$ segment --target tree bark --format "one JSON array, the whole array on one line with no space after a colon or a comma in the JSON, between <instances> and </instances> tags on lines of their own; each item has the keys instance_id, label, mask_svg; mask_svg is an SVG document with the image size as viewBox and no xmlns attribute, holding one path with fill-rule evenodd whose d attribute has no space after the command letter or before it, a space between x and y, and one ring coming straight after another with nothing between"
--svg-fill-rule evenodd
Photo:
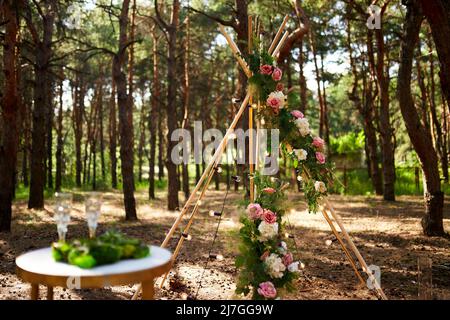
<instances>
[{"instance_id":1,"label":"tree bark","mask_svg":"<svg viewBox=\"0 0 450 320\"><path fill-rule=\"evenodd\" d=\"M56 131L57 135L56 158L56 165L55 186L55 191L61 191L62 181L62 166L63 158L62 160L63 148L63 91L63 81L61 78L59 85L59 105L57 121L57 126Z\"/></svg>"},{"instance_id":2,"label":"tree bark","mask_svg":"<svg viewBox=\"0 0 450 320\"><path fill-rule=\"evenodd\" d=\"M137 220L134 192L134 174L133 170L134 164L132 108L132 101L127 91L127 81L125 73L123 69L126 55L127 46L129 45L127 33L129 8L130 0L124 0L122 6L119 22L120 27L119 44L119 51L114 55L113 62L113 75L117 88L117 102L119 110L120 153L124 200L126 220Z\"/></svg>"},{"instance_id":3,"label":"tree bark","mask_svg":"<svg viewBox=\"0 0 450 320\"><path fill-rule=\"evenodd\" d=\"M152 54L153 60L153 69L151 93L151 115L149 118L149 123L148 123L150 134L150 139L149 144L150 144L149 167L149 199L155 199L155 181L156 147L156 141L158 110L162 108L159 106L160 88L159 71L158 48L159 37L156 34L155 26L152 29L153 50Z\"/></svg>"},{"instance_id":4,"label":"tree bark","mask_svg":"<svg viewBox=\"0 0 450 320\"><path fill-rule=\"evenodd\" d=\"M42 18L43 27L42 40L40 40L32 21L26 20L32 34L34 34L35 54L35 77L34 100L33 119L31 163L31 173L30 188L28 204L28 209L42 209L44 206L45 161L46 117L47 111L50 107L51 101L49 94L49 64L52 53L52 40L55 16L56 6L55 1L50 1L50 5L46 10L44 18Z\"/></svg>"},{"instance_id":5,"label":"tree bark","mask_svg":"<svg viewBox=\"0 0 450 320\"><path fill-rule=\"evenodd\" d=\"M420 0L420 4L423 12L431 28L433 37L438 55L440 64L440 74L441 86L448 105L450 109L450 42L448 39L450 32L450 2L447 0Z\"/></svg>"},{"instance_id":6,"label":"tree bark","mask_svg":"<svg viewBox=\"0 0 450 320\"><path fill-rule=\"evenodd\" d=\"M414 52L418 39L421 24L423 19L423 15L418 1L413 0L407 2L407 10L403 32L403 37L401 45L400 65L398 75L398 89L397 94L402 115L412 144L419 158L424 175L424 193L426 213L422 220L422 225L424 234L430 236L440 236L444 235L443 220L443 213L444 195L441 189L437 155L422 123L415 107L411 92L411 80Z\"/></svg>"},{"instance_id":7,"label":"tree bark","mask_svg":"<svg viewBox=\"0 0 450 320\"><path fill-rule=\"evenodd\" d=\"M395 163L394 154L393 131L390 121L390 113L389 106L390 102L389 95L389 71L385 64L385 58L386 54L385 50L385 46L382 29L376 29L375 33L377 45L377 59L376 70L378 90L380 95L380 108L379 117L382 157L382 167L384 188L383 189L383 196L384 200L395 201Z\"/></svg>"},{"instance_id":8,"label":"tree bark","mask_svg":"<svg viewBox=\"0 0 450 320\"><path fill-rule=\"evenodd\" d=\"M116 153L117 143L117 127L116 94L116 87L114 78L113 76L111 87L111 91L109 121L109 149L111 172L111 185L113 189L117 189L117 157Z\"/></svg>"},{"instance_id":9,"label":"tree bark","mask_svg":"<svg viewBox=\"0 0 450 320\"><path fill-rule=\"evenodd\" d=\"M5 30L5 35L3 49L3 70L5 79L9 80L5 82L4 91L1 100L2 119L3 127L1 131L0 150L0 231L11 231L12 207L14 180L17 158L18 132L18 113L19 109L18 102L19 101L17 89L17 68L18 58L16 52L16 47L19 28L19 19L17 2L9 0L4 2L1 6L2 18L6 21Z\"/></svg>"}]
</instances>

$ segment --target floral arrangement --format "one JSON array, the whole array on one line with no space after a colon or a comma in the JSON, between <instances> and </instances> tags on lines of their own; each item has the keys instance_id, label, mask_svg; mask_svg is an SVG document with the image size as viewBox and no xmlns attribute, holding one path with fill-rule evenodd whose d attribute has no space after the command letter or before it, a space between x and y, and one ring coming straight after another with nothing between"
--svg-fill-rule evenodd
<instances>
[{"instance_id":1,"label":"floral arrangement","mask_svg":"<svg viewBox=\"0 0 450 320\"><path fill-rule=\"evenodd\" d=\"M253 299L277 299L280 295L280 289L293 289L293 281L297 278L299 270L303 265L300 261L295 261L292 253L288 248L288 244L282 240L284 235L284 227L283 216L286 211L284 190L287 185L272 177L262 176L256 173L253 177L256 188L256 200L248 205L246 212L240 219L243 226L240 230L240 254L236 260L236 265L240 270L236 293L246 295L252 291ZM303 113L290 107L281 81L283 73L276 65L274 58L265 51L245 57L253 74L249 81L249 89L262 106L256 115L263 120L268 128L276 128L280 130L280 136L281 148L291 161L298 175L297 179L301 181L310 212L317 212L319 199L327 195L328 189L333 180L331 163L327 162L325 151L325 142L319 137L312 135L308 120Z\"/></svg>"}]
</instances>

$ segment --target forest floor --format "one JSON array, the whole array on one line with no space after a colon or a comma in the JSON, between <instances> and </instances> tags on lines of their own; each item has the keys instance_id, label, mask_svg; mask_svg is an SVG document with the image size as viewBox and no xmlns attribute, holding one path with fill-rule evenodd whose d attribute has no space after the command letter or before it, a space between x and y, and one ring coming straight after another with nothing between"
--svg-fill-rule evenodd
<instances>
[{"instance_id":1,"label":"forest floor","mask_svg":"<svg viewBox=\"0 0 450 320\"><path fill-rule=\"evenodd\" d=\"M381 267L381 284L389 299L418 299L418 257L428 257L432 259L433 299L450 299L450 239L424 237L421 232L420 220L424 212L422 198L417 196L399 196L397 202L388 203L375 196L334 196L330 198L356 245L368 263ZM210 209L219 210L222 204L224 192L211 190L202 205L203 209L198 215L191 230L192 240L185 242L169 279L163 288L155 290L158 299L184 299L195 296L198 289L197 299L228 299L237 298L234 294L236 274L234 261L237 251L236 237L239 226L241 193L229 193L219 233L213 252L223 254L224 260L209 261L208 267L204 269L215 228L218 219L207 215ZM306 265L296 285L297 290L286 295L285 299L376 299L375 295L359 284L337 241L328 246L324 243L333 237L324 218L318 214L308 214L300 194L290 193L289 200L298 207L288 215L298 249L296 256ZM52 219L52 200L48 200L44 211L27 210L25 201L17 201L14 206L13 225L11 234L0 233L0 299L28 299L29 285L20 281L15 274L15 257L27 251L48 245L57 238L55 226ZM166 210L165 194L160 192L157 200L149 202L144 192L136 192L139 221L130 223L123 220L122 195L117 192L106 192L104 196L103 214L100 219L99 232L114 228L152 244L159 245L178 214ZM130 299L136 289L132 285L102 289L84 290L72 290L55 288L55 299ZM76 192L72 219L68 235L69 239L86 235L87 228L83 213L82 192ZM446 231L450 230L450 200L447 196L444 210ZM177 239L172 239L169 246L174 249ZM41 299L45 294L45 290L41 290ZM200 277L202 286L198 291Z\"/></svg>"}]
</instances>

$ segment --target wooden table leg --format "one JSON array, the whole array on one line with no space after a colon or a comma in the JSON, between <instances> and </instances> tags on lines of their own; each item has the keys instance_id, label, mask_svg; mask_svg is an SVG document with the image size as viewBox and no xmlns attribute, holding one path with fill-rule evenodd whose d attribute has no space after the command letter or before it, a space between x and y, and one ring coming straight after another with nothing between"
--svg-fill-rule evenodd
<instances>
[{"instance_id":1,"label":"wooden table leg","mask_svg":"<svg viewBox=\"0 0 450 320\"><path fill-rule=\"evenodd\" d=\"M142 283L142 300L153 300L154 298L154 281L153 279Z\"/></svg>"},{"instance_id":2,"label":"wooden table leg","mask_svg":"<svg viewBox=\"0 0 450 320\"><path fill-rule=\"evenodd\" d=\"M54 296L54 291L52 286L47 286L47 300L53 300Z\"/></svg>"},{"instance_id":3,"label":"wooden table leg","mask_svg":"<svg viewBox=\"0 0 450 320\"><path fill-rule=\"evenodd\" d=\"M31 284L30 297L31 300L38 300L39 296L39 284Z\"/></svg>"}]
</instances>

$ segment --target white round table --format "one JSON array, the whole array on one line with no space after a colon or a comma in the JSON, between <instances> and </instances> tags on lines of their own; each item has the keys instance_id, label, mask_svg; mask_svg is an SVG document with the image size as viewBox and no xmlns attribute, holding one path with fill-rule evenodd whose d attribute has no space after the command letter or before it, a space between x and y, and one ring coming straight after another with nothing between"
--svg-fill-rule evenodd
<instances>
[{"instance_id":1,"label":"white round table","mask_svg":"<svg viewBox=\"0 0 450 320\"><path fill-rule=\"evenodd\" d=\"M52 256L50 247L36 250L23 254L16 258L17 274L23 280L31 284L31 290L30 297L34 300L38 299L39 295L39 284L46 285L48 289L47 294L47 299L53 299L53 287L59 286L71 289L92 288L102 288L115 285L125 285L138 283L142 283L142 299L152 299L154 291L154 278L170 271L172 254L169 250L155 246L150 246L150 256L142 259L136 259L122 260L113 264L95 267L91 269L82 269L76 266L65 263L55 261Z\"/></svg>"}]
</instances>

